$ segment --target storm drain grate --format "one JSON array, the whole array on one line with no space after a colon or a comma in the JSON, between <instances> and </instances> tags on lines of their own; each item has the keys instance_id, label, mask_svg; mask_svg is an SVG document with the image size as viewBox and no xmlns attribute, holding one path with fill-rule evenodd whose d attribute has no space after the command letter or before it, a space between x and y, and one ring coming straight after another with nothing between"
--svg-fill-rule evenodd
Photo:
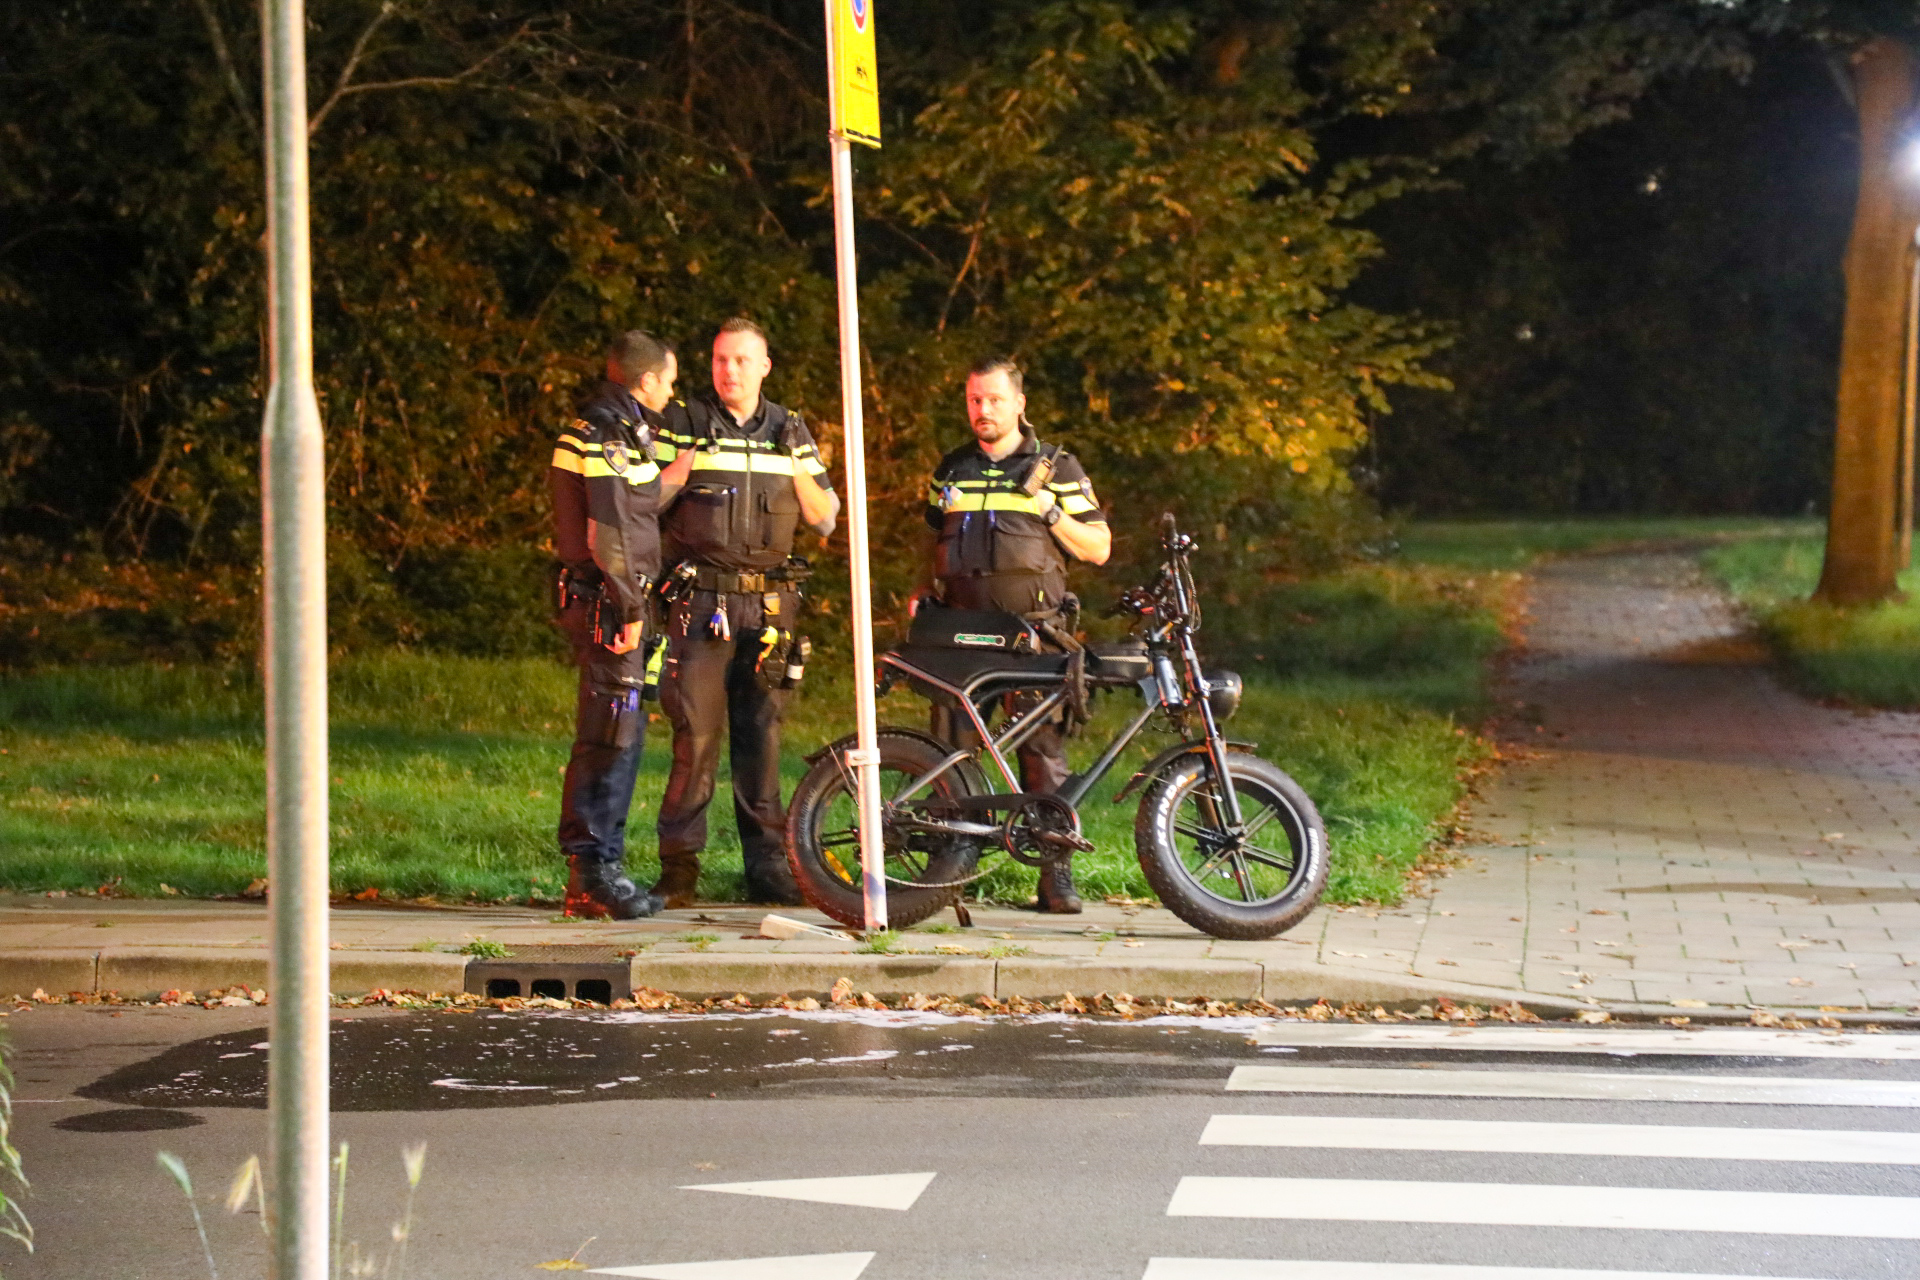
<instances>
[{"instance_id":1,"label":"storm drain grate","mask_svg":"<svg viewBox=\"0 0 1920 1280\"><path fill-rule=\"evenodd\" d=\"M577 998L606 1004L631 992L631 964L618 948L603 944L516 945L510 957L470 960L465 973L465 991L490 998L539 997L558 999Z\"/></svg>"}]
</instances>

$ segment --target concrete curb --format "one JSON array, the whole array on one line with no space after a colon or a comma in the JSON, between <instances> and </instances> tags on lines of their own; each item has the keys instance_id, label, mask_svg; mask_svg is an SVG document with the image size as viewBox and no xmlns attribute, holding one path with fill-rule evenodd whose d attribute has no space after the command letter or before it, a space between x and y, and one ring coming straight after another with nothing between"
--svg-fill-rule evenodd
<instances>
[{"instance_id":1,"label":"concrete curb","mask_svg":"<svg viewBox=\"0 0 1920 1280\"><path fill-rule=\"evenodd\" d=\"M1593 1010L1644 1018L1686 1015L1702 1022L1746 1018L1744 1004L1701 1008L1619 1002L1583 1002L1561 996L1324 965L1280 965L1249 960L1173 958L1135 960L1041 956L1000 958L919 954L679 952L631 958L630 984L690 998L744 994L761 999L783 995L823 997L844 976L857 991L886 996L929 994L971 1000L979 997L1044 999L1126 993L1139 997L1246 1001L1260 998L1281 1006L1355 1003L1403 1008L1445 1000L1488 1007L1517 1003L1537 1014L1558 1018ZM54 995L116 993L127 998L150 998L170 990L199 992L238 985L268 987L268 954L263 948L154 947L88 949L0 949L0 996L29 997L36 989ZM330 953L331 989L341 997L376 990L454 993L466 990L469 958L448 953L343 950ZM1848 1011L1831 1015L1845 1022L1907 1022L1903 1007L1880 1012ZM1776 1005L1781 1016L1819 1017L1810 1010Z\"/></svg>"},{"instance_id":2,"label":"concrete curb","mask_svg":"<svg viewBox=\"0 0 1920 1280\"><path fill-rule=\"evenodd\" d=\"M238 985L260 990L269 986L269 954L264 949L203 947L125 947L92 951L0 950L0 994L27 998L35 989L58 995L116 993L127 998L150 998L171 990L203 992ZM413 952L339 951L330 953L331 989L339 995L358 995L377 989L452 992L463 990L466 956Z\"/></svg>"}]
</instances>

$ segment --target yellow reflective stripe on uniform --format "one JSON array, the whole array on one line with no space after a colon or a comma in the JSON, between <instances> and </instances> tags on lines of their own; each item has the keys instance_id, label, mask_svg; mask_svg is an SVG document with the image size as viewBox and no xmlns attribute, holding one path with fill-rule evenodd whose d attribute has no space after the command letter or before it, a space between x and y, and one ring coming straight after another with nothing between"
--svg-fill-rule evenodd
<instances>
[{"instance_id":1,"label":"yellow reflective stripe on uniform","mask_svg":"<svg viewBox=\"0 0 1920 1280\"><path fill-rule=\"evenodd\" d=\"M949 511L1011 511L1039 515L1041 510L1036 499L1016 492L1000 492L996 493L960 493L945 509Z\"/></svg>"},{"instance_id":2,"label":"yellow reflective stripe on uniform","mask_svg":"<svg viewBox=\"0 0 1920 1280\"><path fill-rule=\"evenodd\" d=\"M1069 515L1077 516L1098 509L1097 504L1084 496L1077 489L1072 493L1061 496L1058 500L1064 512Z\"/></svg>"},{"instance_id":3,"label":"yellow reflective stripe on uniform","mask_svg":"<svg viewBox=\"0 0 1920 1280\"><path fill-rule=\"evenodd\" d=\"M647 484L659 476L659 468L652 461L628 465L624 472L617 471L602 458L578 459L580 466L579 473L588 478L617 478L626 480L629 484L636 485Z\"/></svg>"},{"instance_id":4,"label":"yellow reflective stripe on uniform","mask_svg":"<svg viewBox=\"0 0 1920 1280\"><path fill-rule=\"evenodd\" d=\"M584 474L585 461L579 453L563 448L556 448L552 460L552 467L574 474Z\"/></svg>"},{"instance_id":5,"label":"yellow reflective stripe on uniform","mask_svg":"<svg viewBox=\"0 0 1920 1280\"><path fill-rule=\"evenodd\" d=\"M813 476L825 475L828 469L814 456L807 456L796 459L796 464L798 468Z\"/></svg>"},{"instance_id":6,"label":"yellow reflective stripe on uniform","mask_svg":"<svg viewBox=\"0 0 1920 1280\"><path fill-rule=\"evenodd\" d=\"M793 475L797 460L783 454L771 454L767 455L732 452L703 452L696 453L692 467L695 471L710 470ZM811 474L818 474L825 470L816 463L807 468Z\"/></svg>"}]
</instances>

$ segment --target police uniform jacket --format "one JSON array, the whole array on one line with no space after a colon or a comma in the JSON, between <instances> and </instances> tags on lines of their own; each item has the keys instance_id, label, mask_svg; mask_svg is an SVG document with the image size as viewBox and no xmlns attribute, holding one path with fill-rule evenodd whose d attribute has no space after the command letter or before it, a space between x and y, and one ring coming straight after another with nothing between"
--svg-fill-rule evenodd
<instances>
[{"instance_id":1,"label":"police uniform jacket","mask_svg":"<svg viewBox=\"0 0 1920 1280\"><path fill-rule=\"evenodd\" d=\"M1067 592L1067 556L1042 518L1037 494L1031 497L1022 491L1030 469L1039 464L1041 447L1030 430L1023 427L1021 442L1013 453L996 463L974 441L946 455L933 473L927 499L926 520L939 536L934 569L944 600L959 607L1005 609L1024 614L1047 613L1059 608ZM1066 514L1088 523L1105 523L1090 482L1077 459L1062 453L1047 487Z\"/></svg>"},{"instance_id":2,"label":"police uniform jacket","mask_svg":"<svg viewBox=\"0 0 1920 1280\"><path fill-rule=\"evenodd\" d=\"M660 477L654 432L644 412L625 387L603 380L579 403L578 416L560 431L549 472L555 517L555 549L575 590L601 590L617 609L622 625L644 619L649 579L657 579L661 565L658 520Z\"/></svg>"},{"instance_id":3,"label":"police uniform jacket","mask_svg":"<svg viewBox=\"0 0 1920 1280\"><path fill-rule=\"evenodd\" d=\"M821 481L826 471L811 435L800 416L764 398L745 423L739 423L709 392L670 408L661 432L662 460L690 448L695 454L687 484L661 521L668 557L727 571L764 571L778 567L791 555L801 511L793 477L801 471Z\"/></svg>"}]
</instances>

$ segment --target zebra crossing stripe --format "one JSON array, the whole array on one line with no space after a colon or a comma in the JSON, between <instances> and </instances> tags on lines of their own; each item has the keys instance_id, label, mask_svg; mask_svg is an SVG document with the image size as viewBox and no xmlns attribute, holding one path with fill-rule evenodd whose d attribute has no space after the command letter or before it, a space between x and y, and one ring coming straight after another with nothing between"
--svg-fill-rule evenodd
<instances>
[{"instance_id":1,"label":"zebra crossing stripe","mask_svg":"<svg viewBox=\"0 0 1920 1280\"><path fill-rule=\"evenodd\" d=\"M1759 1280L1763 1278L1716 1275L1557 1269L1525 1267L1289 1260L1252 1260L1180 1258L1150 1258L1142 1280Z\"/></svg>"},{"instance_id":2,"label":"zebra crossing stripe","mask_svg":"<svg viewBox=\"0 0 1920 1280\"><path fill-rule=\"evenodd\" d=\"M1188 1176L1180 1179L1167 1210L1168 1216L1257 1219L1289 1219L1594 1228L1920 1240L1920 1199L1900 1197L1625 1187L1334 1179Z\"/></svg>"},{"instance_id":3,"label":"zebra crossing stripe","mask_svg":"<svg viewBox=\"0 0 1920 1280\"><path fill-rule=\"evenodd\" d=\"M1252 1038L1263 1046L1445 1050L1477 1050L1634 1055L1751 1056L1838 1059L1920 1060L1920 1035L1891 1033L1836 1035L1754 1028L1708 1028L1697 1030L1504 1025L1471 1027L1400 1025L1282 1024L1259 1027Z\"/></svg>"},{"instance_id":4,"label":"zebra crossing stripe","mask_svg":"<svg viewBox=\"0 0 1920 1280\"><path fill-rule=\"evenodd\" d=\"M1200 1145L1507 1153L1910 1165L1920 1164L1920 1133L1841 1130L1764 1129L1665 1125L1596 1124L1303 1115L1214 1115L1200 1138Z\"/></svg>"},{"instance_id":5,"label":"zebra crossing stripe","mask_svg":"<svg viewBox=\"0 0 1920 1280\"><path fill-rule=\"evenodd\" d=\"M1920 1082L1632 1073L1473 1070L1245 1065L1234 1068L1226 1090L1244 1092L1395 1095L1882 1107L1920 1107Z\"/></svg>"}]
</instances>

